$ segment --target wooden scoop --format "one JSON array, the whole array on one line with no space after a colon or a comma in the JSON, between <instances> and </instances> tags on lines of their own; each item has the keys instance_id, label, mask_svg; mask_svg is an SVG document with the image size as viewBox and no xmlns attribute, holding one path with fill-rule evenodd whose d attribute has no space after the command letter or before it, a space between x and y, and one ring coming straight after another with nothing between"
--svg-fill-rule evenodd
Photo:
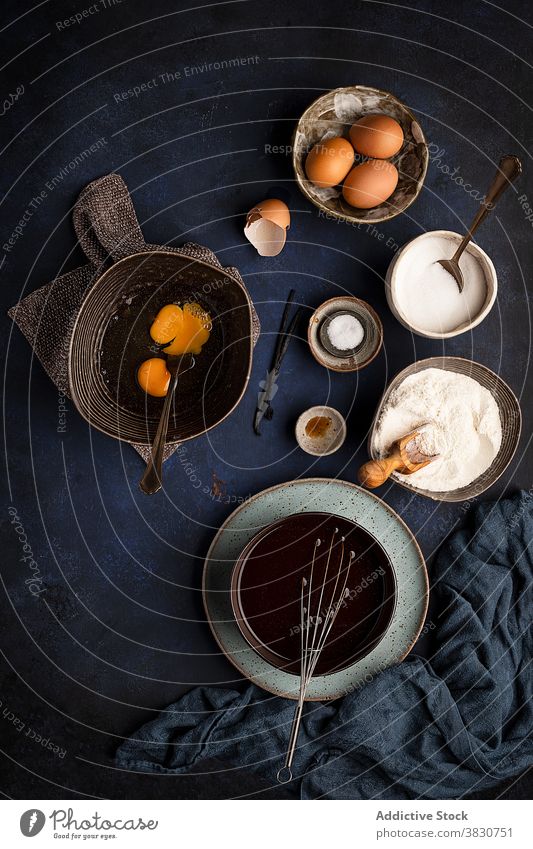
<instances>
[{"instance_id":1,"label":"wooden scoop","mask_svg":"<svg viewBox=\"0 0 533 849\"><path fill-rule=\"evenodd\" d=\"M358 479L361 484L372 489L381 486L395 470L403 474L412 474L432 462L440 456L439 454L429 455L423 454L418 447L417 438L429 425L423 425L418 430L414 431L397 441L392 447L391 454L386 458L378 460L371 460L361 466L358 473Z\"/></svg>"}]
</instances>

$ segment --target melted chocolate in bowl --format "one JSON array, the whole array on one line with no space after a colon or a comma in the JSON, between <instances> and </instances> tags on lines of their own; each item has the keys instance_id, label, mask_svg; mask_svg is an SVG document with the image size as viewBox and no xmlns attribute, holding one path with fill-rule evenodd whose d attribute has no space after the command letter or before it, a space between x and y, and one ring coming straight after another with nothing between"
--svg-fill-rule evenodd
<instances>
[{"instance_id":1,"label":"melted chocolate in bowl","mask_svg":"<svg viewBox=\"0 0 533 849\"><path fill-rule=\"evenodd\" d=\"M314 673L323 675L345 668L372 650L387 630L394 610L396 594L395 576L389 559L381 545L367 531L348 519L330 514L309 512L289 516L265 528L251 540L242 553L233 570L231 592L233 608L240 629L248 643L265 659L277 667L299 674L301 649L300 605L302 578L309 579L316 538L321 540L315 559L310 610L312 615L311 628L315 626L315 614L319 609L323 615L330 604L342 551L341 536L345 538L343 563L348 566L350 550L355 554L348 576L346 594ZM332 538L335 539L321 606L319 602Z\"/></svg>"}]
</instances>

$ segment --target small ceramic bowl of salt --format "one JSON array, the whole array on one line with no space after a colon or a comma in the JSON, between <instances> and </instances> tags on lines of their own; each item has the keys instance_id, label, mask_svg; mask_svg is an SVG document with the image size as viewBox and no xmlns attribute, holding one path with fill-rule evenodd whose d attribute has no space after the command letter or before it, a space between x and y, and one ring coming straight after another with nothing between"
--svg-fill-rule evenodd
<instances>
[{"instance_id":1,"label":"small ceramic bowl of salt","mask_svg":"<svg viewBox=\"0 0 533 849\"><path fill-rule=\"evenodd\" d=\"M396 253L388 268L385 282L387 300L394 315L405 327L417 335L437 339L446 339L470 331L482 322L493 306L497 293L497 274L490 258L474 241L468 244L459 261L464 280L464 289L460 293L455 279L439 264L438 259L451 259L463 237L451 231L440 230L427 232L410 241Z\"/></svg>"},{"instance_id":2,"label":"small ceramic bowl of salt","mask_svg":"<svg viewBox=\"0 0 533 849\"><path fill-rule=\"evenodd\" d=\"M369 304L355 297L342 296L330 299L322 304L311 317L308 329L308 340L311 351L316 360L322 365L331 370L342 372L356 371L366 366L377 356L383 341L383 331L381 322L377 314Z\"/></svg>"}]
</instances>

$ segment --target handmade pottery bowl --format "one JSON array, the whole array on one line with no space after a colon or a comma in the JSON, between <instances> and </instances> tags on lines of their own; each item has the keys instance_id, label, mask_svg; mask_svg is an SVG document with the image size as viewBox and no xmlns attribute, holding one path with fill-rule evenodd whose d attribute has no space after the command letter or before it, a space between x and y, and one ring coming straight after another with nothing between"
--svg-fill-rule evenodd
<instances>
[{"instance_id":1,"label":"handmade pottery bowl","mask_svg":"<svg viewBox=\"0 0 533 849\"><path fill-rule=\"evenodd\" d=\"M298 444L305 452L314 456L325 456L336 452L344 443L347 431L346 423L342 415L336 409L326 406L314 406L302 413L296 422L295 433ZM309 423L316 418L329 419L329 424L324 433L316 432L309 435L306 429Z\"/></svg>"},{"instance_id":2,"label":"handmade pottery bowl","mask_svg":"<svg viewBox=\"0 0 533 849\"><path fill-rule=\"evenodd\" d=\"M359 370L370 364L380 351L383 341L383 330L380 318L371 306L361 299L349 296L341 296L325 301L311 316L308 327L308 341L310 349L317 362L331 370L341 372L351 372ZM353 351L347 351L343 357L333 353L324 346L321 336L323 325L338 312L348 312L359 320L363 326L364 335L361 344Z\"/></svg>"},{"instance_id":3,"label":"handmade pottery bowl","mask_svg":"<svg viewBox=\"0 0 533 849\"><path fill-rule=\"evenodd\" d=\"M450 243L450 257L454 253L463 237L451 231L439 230L424 233L404 245L394 256L387 270L385 281L386 296L390 309L401 324L412 332L420 336L437 339L444 339L456 336L471 330L481 323L493 307L497 294L497 274L491 259L476 243L470 242L465 250L476 258L484 273L486 288L486 296L480 311L469 321L450 331L442 333L430 331L416 326L409 319L400 306L398 294L404 265L409 262L411 250L425 240L440 237L448 239Z\"/></svg>"},{"instance_id":4,"label":"handmade pottery bowl","mask_svg":"<svg viewBox=\"0 0 533 849\"><path fill-rule=\"evenodd\" d=\"M234 567L244 548L260 530L283 518L296 513L321 511L346 518L362 527L381 543L392 565L396 581L396 596L393 617L382 639L369 654L339 672L321 676L314 675L309 683L305 700L320 701L336 699L358 690L385 669L402 661L412 649L421 632L428 608L429 582L423 556L415 537L400 517L376 495L350 482L329 478L299 479L276 485L256 494L239 505L220 527L206 555L202 584L202 593L206 617L221 654L245 677L264 689L282 698L299 699L300 677L270 664L255 651L245 639L236 621L231 599L231 583Z\"/></svg>"},{"instance_id":5,"label":"handmade pottery bowl","mask_svg":"<svg viewBox=\"0 0 533 849\"><path fill-rule=\"evenodd\" d=\"M234 567L231 582L231 600L237 623L245 640L263 658L277 667L298 674L300 667L302 631L301 606L302 578L309 580L313 561L313 578L309 585L312 598L307 600L311 618L304 626L318 627L330 604L334 593L336 576L341 563L349 569L345 597L317 665L316 675L327 675L345 668L370 652L383 637L393 616L396 598L396 581L391 563L381 544L364 528L344 517L320 512L307 512L290 515L262 529L244 548ZM356 556L349 566L351 550ZM314 556L316 540L321 540Z\"/></svg>"},{"instance_id":6,"label":"handmade pottery bowl","mask_svg":"<svg viewBox=\"0 0 533 849\"><path fill-rule=\"evenodd\" d=\"M304 195L326 215L354 223L374 223L386 221L405 211L417 198L422 188L428 167L429 155L424 135L413 113L400 101L388 92L364 86L350 86L333 90L321 96L308 107L298 122L293 139L293 167L298 185ZM305 171L305 160L310 149L318 142L337 136L347 137L351 125L362 116L374 113L383 113L395 119L402 127L404 134L404 143L400 151L389 160L398 168L399 176L398 185L389 199L378 206L365 210L352 207L343 198L340 187L324 188L316 186L308 180Z\"/></svg>"},{"instance_id":7,"label":"handmade pottery bowl","mask_svg":"<svg viewBox=\"0 0 533 849\"><path fill-rule=\"evenodd\" d=\"M502 427L502 441L500 449L491 466L469 485L455 490L436 492L417 487L413 479L413 483L400 479L395 471L391 476L394 481L410 491L438 501L453 502L470 500L480 495L497 481L509 464L518 446L521 430L521 409L517 398L508 385L495 373L485 366L464 358L443 356L430 358L416 362L403 370L392 380L382 397L375 414L368 441L368 452L373 459L379 459L374 444L374 437L376 425L391 394L407 377L429 368L438 368L468 376L490 391L497 403Z\"/></svg>"},{"instance_id":8,"label":"handmade pottery bowl","mask_svg":"<svg viewBox=\"0 0 533 849\"><path fill-rule=\"evenodd\" d=\"M211 315L213 324L210 337L193 367L180 378L168 427L168 442L184 441L195 437L216 426L232 412L244 393L251 369L252 347L251 306L247 292L239 282L222 270L201 261L175 253L156 250L129 256L114 263L91 288L79 311L72 335L69 359L69 379L71 396L79 411L91 425L118 439L143 444L152 444L161 414L162 399L148 397L136 383L137 368L143 360L159 353L149 335L150 326L160 308L169 303L197 299Z\"/></svg>"}]
</instances>

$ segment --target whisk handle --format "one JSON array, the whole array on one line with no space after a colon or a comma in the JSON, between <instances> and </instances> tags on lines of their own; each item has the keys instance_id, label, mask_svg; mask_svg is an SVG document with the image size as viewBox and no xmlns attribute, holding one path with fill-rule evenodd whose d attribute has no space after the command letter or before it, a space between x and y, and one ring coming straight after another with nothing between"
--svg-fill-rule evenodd
<instances>
[{"instance_id":1,"label":"whisk handle","mask_svg":"<svg viewBox=\"0 0 533 849\"><path fill-rule=\"evenodd\" d=\"M284 765L277 773L277 779L279 783L286 783L292 780L292 765L302 717L304 702L302 698L300 697L294 714L286 757Z\"/></svg>"},{"instance_id":2,"label":"whisk handle","mask_svg":"<svg viewBox=\"0 0 533 849\"><path fill-rule=\"evenodd\" d=\"M403 462L399 452L397 452L386 458L379 460L371 460L362 465L358 472L358 480L364 486L371 489L381 486L395 470L403 466Z\"/></svg>"}]
</instances>

